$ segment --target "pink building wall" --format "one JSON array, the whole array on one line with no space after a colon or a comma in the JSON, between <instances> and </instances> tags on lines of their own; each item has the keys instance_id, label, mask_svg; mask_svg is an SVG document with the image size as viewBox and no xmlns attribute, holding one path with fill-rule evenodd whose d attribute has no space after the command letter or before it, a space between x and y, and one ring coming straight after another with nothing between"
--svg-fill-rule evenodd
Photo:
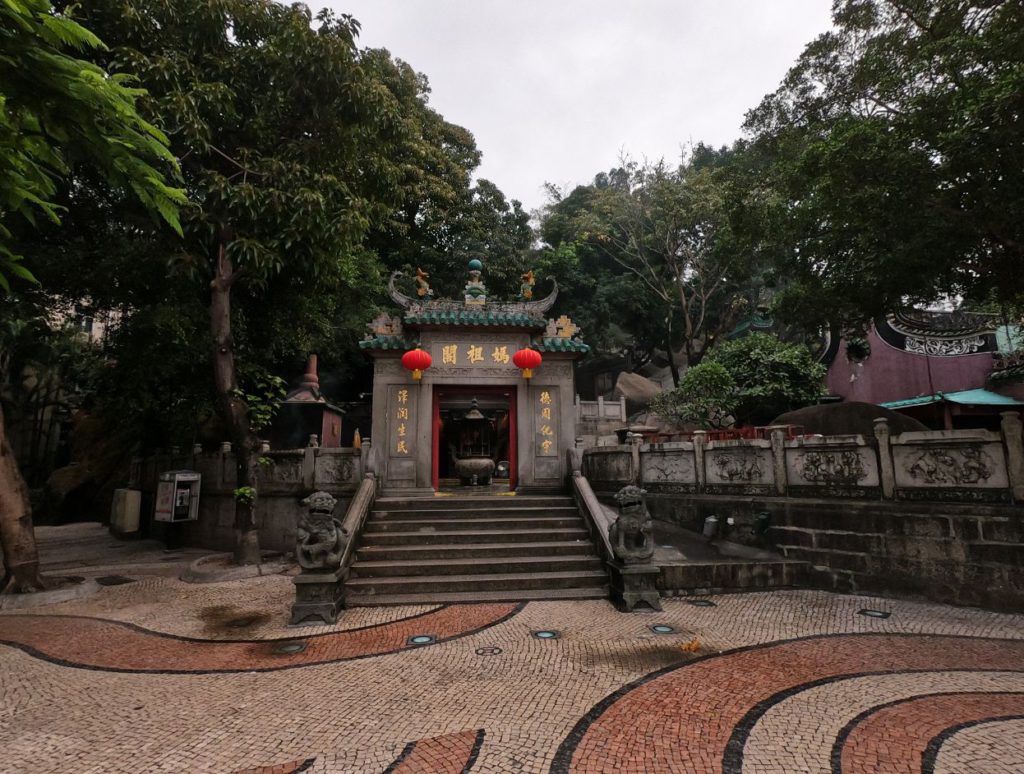
<instances>
[{"instance_id":1,"label":"pink building wall","mask_svg":"<svg viewBox=\"0 0 1024 774\"><path fill-rule=\"evenodd\" d=\"M993 355L989 352L947 357L928 356L897 349L880 338L873 327L866 336L872 353L860 363L847 359L845 340L841 342L839 349L826 377L826 385L831 393L842 396L846 401L861 401L875 404L942 392L949 392L986 387L986 381L993 368Z\"/></svg>"}]
</instances>

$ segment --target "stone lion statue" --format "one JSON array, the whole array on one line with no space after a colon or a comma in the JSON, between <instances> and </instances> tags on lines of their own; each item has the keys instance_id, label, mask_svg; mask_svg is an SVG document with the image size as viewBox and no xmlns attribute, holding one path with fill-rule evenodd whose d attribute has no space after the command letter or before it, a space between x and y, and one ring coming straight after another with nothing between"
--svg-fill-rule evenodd
<instances>
[{"instance_id":1,"label":"stone lion statue","mask_svg":"<svg viewBox=\"0 0 1024 774\"><path fill-rule=\"evenodd\" d=\"M609 531L609 540L616 558L624 564L640 564L650 559L654 552L653 527L652 520L645 504L644 497L646 491L636 486L623 487L614 497L619 506L619 514Z\"/></svg>"},{"instance_id":2,"label":"stone lion statue","mask_svg":"<svg viewBox=\"0 0 1024 774\"><path fill-rule=\"evenodd\" d=\"M349 538L340 521L332 516L337 500L326 492L318 491L303 500L302 504L308 506L307 514L298 522L296 537L296 557L301 567L306 570L323 571L330 571L338 568Z\"/></svg>"}]
</instances>

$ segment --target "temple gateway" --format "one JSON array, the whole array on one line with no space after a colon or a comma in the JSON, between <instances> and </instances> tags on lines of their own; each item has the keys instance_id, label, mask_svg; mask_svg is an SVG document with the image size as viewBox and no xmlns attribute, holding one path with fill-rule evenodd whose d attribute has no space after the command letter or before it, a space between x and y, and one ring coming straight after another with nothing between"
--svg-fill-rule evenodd
<instances>
[{"instance_id":1,"label":"temple gateway","mask_svg":"<svg viewBox=\"0 0 1024 774\"><path fill-rule=\"evenodd\" d=\"M589 350L569 318L547 319L557 296L557 282L545 298L533 300L534 273L524 274L518 301L498 302L488 299L481 260L469 261L469 277L462 300L434 300L427 273L417 270L414 297L402 293L395 283L402 274L393 273L388 285L390 297L403 309L401 315L381 315L371 325L372 331L360 345L374 360L372 434L372 456L383 496L409 496L465 487L487 487L488 491L513 491L523 494L564 493L567 451L575 442L575 421L573 361Z\"/></svg>"}]
</instances>

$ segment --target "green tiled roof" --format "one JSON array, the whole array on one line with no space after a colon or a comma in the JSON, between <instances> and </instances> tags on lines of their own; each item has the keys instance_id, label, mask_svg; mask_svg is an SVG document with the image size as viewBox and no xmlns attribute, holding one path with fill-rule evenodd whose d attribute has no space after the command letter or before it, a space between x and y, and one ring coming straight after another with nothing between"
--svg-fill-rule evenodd
<instances>
[{"instance_id":1,"label":"green tiled roof","mask_svg":"<svg viewBox=\"0 0 1024 774\"><path fill-rule=\"evenodd\" d=\"M919 405L925 405L942 401L965 405L1015 406L1023 404L1019 401L984 389L973 389L969 390L944 393L940 392L933 395L927 395L896 401L881 403L882 407L896 409Z\"/></svg>"},{"instance_id":2,"label":"green tiled roof","mask_svg":"<svg viewBox=\"0 0 1024 774\"><path fill-rule=\"evenodd\" d=\"M545 326L545 321L524 312L489 311L485 309L471 309L451 310L421 309L407 313L404 322L411 325L452 325L475 326L508 326L540 328Z\"/></svg>"},{"instance_id":3,"label":"green tiled roof","mask_svg":"<svg viewBox=\"0 0 1024 774\"><path fill-rule=\"evenodd\" d=\"M419 345L417 341L407 339L401 336L383 335L379 335L372 338L365 339L359 342L359 348L364 349L401 350L411 349Z\"/></svg>"},{"instance_id":4,"label":"green tiled roof","mask_svg":"<svg viewBox=\"0 0 1024 774\"><path fill-rule=\"evenodd\" d=\"M590 346L579 341L564 337L545 337L541 341L535 348L539 351L544 352L573 352L584 353L589 352Z\"/></svg>"}]
</instances>

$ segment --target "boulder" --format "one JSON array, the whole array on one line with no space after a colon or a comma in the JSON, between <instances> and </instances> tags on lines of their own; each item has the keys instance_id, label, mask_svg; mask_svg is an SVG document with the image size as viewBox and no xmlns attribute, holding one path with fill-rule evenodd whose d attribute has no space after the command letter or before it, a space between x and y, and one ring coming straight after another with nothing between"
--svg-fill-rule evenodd
<instances>
[{"instance_id":1,"label":"boulder","mask_svg":"<svg viewBox=\"0 0 1024 774\"><path fill-rule=\"evenodd\" d=\"M784 413L775 418L771 424L776 425L799 425L809 434L834 435L860 434L869 440L874 435L874 418L887 418L893 434L912 431L921 431L929 429L917 420L893 410L865 402L842 402L810 406Z\"/></svg>"},{"instance_id":2,"label":"boulder","mask_svg":"<svg viewBox=\"0 0 1024 774\"><path fill-rule=\"evenodd\" d=\"M641 410L647 406L654 397L662 392L661 386L649 379L638 374L624 371L619 374L613 392L613 399L618 401L621 397L626 399L628 413L632 414Z\"/></svg>"}]
</instances>

